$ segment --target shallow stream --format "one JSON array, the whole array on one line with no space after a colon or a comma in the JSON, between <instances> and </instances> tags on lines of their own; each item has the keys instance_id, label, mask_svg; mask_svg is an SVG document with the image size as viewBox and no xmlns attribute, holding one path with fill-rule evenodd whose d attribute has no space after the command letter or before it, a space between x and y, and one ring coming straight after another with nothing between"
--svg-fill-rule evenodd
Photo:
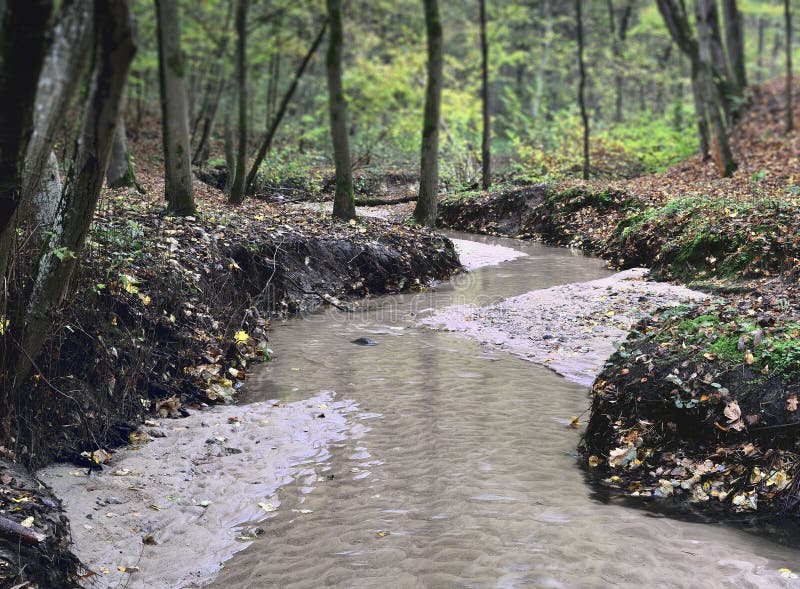
<instances>
[{"instance_id":1,"label":"shallow stream","mask_svg":"<svg viewBox=\"0 0 800 589\"><path fill-rule=\"evenodd\" d=\"M434 308L460 303L487 304L535 289L608 276L603 263L570 251L510 240L485 238L488 243L511 247L528 255L493 266L484 266L430 292L375 299L355 314L329 310L272 326L273 362L250 377L245 403L278 399L286 403L319 397L321 391L335 391L335 400L348 402L346 432L277 492L280 508L259 524L265 532L230 560L207 587L233 589L270 587L435 588L457 587L626 588L796 587L800 581L778 570L800 568L798 552L767 537L725 524L701 524L660 516L599 496L588 483L573 454L580 433L564 424L588 408L587 389L569 382L550 371L457 334L437 332L417 325ZM349 342L360 337L372 338L378 345L362 347Z\"/></svg>"}]
</instances>

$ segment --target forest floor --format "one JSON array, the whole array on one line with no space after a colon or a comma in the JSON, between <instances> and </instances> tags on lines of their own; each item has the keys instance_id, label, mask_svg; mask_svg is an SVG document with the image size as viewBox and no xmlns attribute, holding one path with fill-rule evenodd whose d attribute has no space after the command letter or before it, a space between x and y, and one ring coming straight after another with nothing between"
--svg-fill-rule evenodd
<instances>
[{"instance_id":1,"label":"forest floor","mask_svg":"<svg viewBox=\"0 0 800 589\"><path fill-rule=\"evenodd\" d=\"M783 82L754 88L734 132L734 150L740 167L731 178L720 179L715 164L695 156L659 174L621 181L566 181L448 197L441 207L440 221L444 226L475 232L537 238L599 254L617 268L650 267L658 279L675 280L711 295L699 302L664 309L636 324L594 382L591 418L582 444L583 462L600 483L634 497L691 503L745 516L800 516L800 410L800 166L800 132L783 134Z\"/></svg>"}]
</instances>

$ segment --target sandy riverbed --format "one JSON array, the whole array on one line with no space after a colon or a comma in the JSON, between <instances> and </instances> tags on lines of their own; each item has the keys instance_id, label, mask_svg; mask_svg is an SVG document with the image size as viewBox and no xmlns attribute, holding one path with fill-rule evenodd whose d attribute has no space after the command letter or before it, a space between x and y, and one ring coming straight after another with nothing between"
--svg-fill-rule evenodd
<instances>
[{"instance_id":1,"label":"sandy riverbed","mask_svg":"<svg viewBox=\"0 0 800 589\"><path fill-rule=\"evenodd\" d=\"M527 293L490 306L478 307L463 305L448 307L422 320L423 324L437 329L462 332L487 345L501 348L530 361L545 365L573 381L589 386L613 352L615 343L624 340L629 329L642 317L661 307L700 300L707 295L678 286L646 280L648 270L639 268L621 272L600 280L563 285Z\"/></svg>"}]
</instances>

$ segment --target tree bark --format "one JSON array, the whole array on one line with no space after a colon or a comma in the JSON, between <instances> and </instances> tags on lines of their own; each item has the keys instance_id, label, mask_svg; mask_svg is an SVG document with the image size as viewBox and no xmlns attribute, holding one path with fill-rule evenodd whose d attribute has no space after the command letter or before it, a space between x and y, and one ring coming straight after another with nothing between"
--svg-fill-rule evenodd
<instances>
[{"instance_id":1,"label":"tree bark","mask_svg":"<svg viewBox=\"0 0 800 589\"><path fill-rule=\"evenodd\" d=\"M53 151L51 151L37 191L34 195L32 201L36 223L41 226L47 228L51 227L55 219L61 200L63 188L60 175L57 157Z\"/></svg>"},{"instance_id":2,"label":"tree bark","mask_svg":"<svg viewBox=\"0 0 800 589\"><path fill-rule=\"evenodd\" d=\"M716 75L715 60L719 59L714 36L714 16L716 9L716 0L696 0L695 6L698 31L698 44L701 69L700 70L707 112L714 134L714 140L712 146L712 153L716 160L721 177L728 177L736 170L737 166L731 151L726 123L721 112L725 111L726 101L719 84L715 84Z\"/></svg>"},{"instance_id":3,"label":"tree bark","mask_svg":"<svg viewBox=\"0 0 800 589\"><path fill-rule=\"evenodd\" d=\"M583 0L575 0L576 18L576 29L578 53L579 85L578 98L583 128L583 158L582 175L584 180L588 180L590 175L590 164L589 141L590 136L589 119L586 104L585 92L586 82L586 75L584 59L584 38L583 25L582 4Z\"/></svg>"},{"instance_id":4,"label":"tree bark","mask_svg":"<svg viewBox=\"0 0 800 589\"><path fill-rule=\"evenodd\" d=\"M342 60L343 30L341 10L341 0L326 0L330 27L329 42L326 59L327 78L329 97L329 112L334 155L336 183L333 212L334 217L344 219L352 219L356 217L354 197L354 192L347 126L347 112L342 83Z\"/></svg>"},{"instance_id":5,"label":"tree bark","mask_svg":"<svg viewBox=\"0 0 800 589\"><path fill-rule=\"evenodd\" d=\"M482 142L482 154L481 158L482 166L482 184L483 190L488 190L491 185L491 151L490 147L491 135L491 120L489 104L489 87L488 64L489 50L486 29L487 24L486 9L486 0L479 0L480 18L480 29L482 65L481 67L482 79L481 93L482 99L482 125L483 129Z\"/></svg>"},{"instance_id":6,"label":"tree bark","mask_svg":"<svg viewBox=\"0 0 800 589\"><path fill-rule=\"evenodd\" d=\"M236 61L236 70L238 101L238 145L234 178L228 204L237 205L243 204L245 193L245 176L247 172L248 117L247 66L247 22L248 0L238 0L236 19L237 40Z\"/></svg>"},{"instance_id":7,"label":"tree bark","mask_svg":"<svg viewBox=\"0 0 800 589\"><path fill-rule=\"evenodd\" d=\"M85 241L103 183L129 67L136 50L135 31L127 0L106 0L95 4L94 14L96 23L94 57L95 64L78 142L79 148L69 174L61 205L51 229L49 241L45 244L33 276L32 286L24 304L24 320L16 323L22 326L22 331L15 330L20 349L12 370L14 393L18 392L30 373L33 361L38 355L49 333L53 319L68 289L70 279Z\"/></svg>"},{"instance_id":8,"label":"tree bark","mask_svg":"<svg viewBox=\"0 0 800 589\"><path fill-rule=\"evenodd\" d=\"M420 177L420 190L414 213L414 217L417 223L431 227L435 226L438 202L439 166L438 162L439 152L439 122L441 114L441 98L443 83L443 40L442 27L437 0L424 0L427 43L427 80L421 148Z\"/></svg>"},{"instance_id":9,"label":"tree bark","mask_svg":"<svg viewBox=\"0 0 800 589\"><path fill-rule=\"evenodd\" d=\"M13 235L15 218L24 194L24 181L25 159L34 125L34 112L38 83L47 50L47 35L53 8L53 0L8 0L0 16L0 88L5 89L3 107L0 111L0 280L4 277ZM0 302L5 300L5 288L0 288Z\"/></svg>"},{"instance_id":10,"label":"tree bark","mask_svg":"<svg viewBox=\"0 0 800 589\"><path fill-rule=\"evenodd\" d=\"M786 35L786 86L785 90L786 112L786 134L790 133L794 128L792 84L793 86L792 55L792 24L790 0L784 0L784 12Z\"/></svg>"},{"instance_id":11,"label":"tree bark","mask_svg":"<svg viewBox=\"0 0 800 589\"><path fill-rule=\"evenodd\" d=\"M106 177L107 183L110 188L133 187L137 187L137 184L132 159L127 146L127 140L124 114L120 108L120 114L113 137L112 146Z\"/></svg>"},{"instance_id":12,"label":"tree bark","mask_svg":"<svg viewBox=\"0 0 800 589\"><path fill-rule=\"evenodd\" d=\"M328 24L327 19L322 25L318 33L295 73L293 80L283 97L277 111L271 121L260 146L247 178L246 193L252 195L255 191L255 186L258 170L269 152L275 135L288 109L290 103L296 91L300 81L308 65L321 43Z\"/></svg>"},{"instance_id":13,"label":"tree bark","mask_svg":"<svg viewBox=\"0 0 800 589\"><path fill-rule=\"evenodd\" d=\"M723 8L725 37L725 41L728 59L730 64L732 85L737 95L742 97L747 84L746 71L743 16L737 5L737 0L723 0L722 4Z\"/></svg>"},{"instance_id":14,"label":"tree bark","mask_svg":"<svg viewBox=\"0 0 800 589\"><path fill-rule=\"evenodd\" d=\"M234 108L233 104L235 100L235 92L231 92L227 102L227 108L225 109L224 130L224 148L226 171L225 185L223 189L226 194L230 194L230 192L235 172L235 156L236 152L235 139L235 134L233 126L233 119L232 115Z\"/></svg>"},{"instance_id":15,"label":"tree bark","mask_svg":"<svg viewBox=\"0 0 800 589\"><path fill-rule=\"evenodd\" d=\"M163 148L165 168L165 195L170 211L178 215L192 215L195 211L189 141L189 120L184 61L180 41L180 26L177 0L155 0L157 15L158 54L161 97Z\"/></svg>"}]
</instances>

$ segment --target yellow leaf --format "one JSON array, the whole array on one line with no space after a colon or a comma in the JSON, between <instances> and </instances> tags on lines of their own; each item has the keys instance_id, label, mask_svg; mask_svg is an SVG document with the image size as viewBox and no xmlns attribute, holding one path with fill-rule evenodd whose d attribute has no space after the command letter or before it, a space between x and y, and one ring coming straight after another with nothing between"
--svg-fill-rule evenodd
<instances>
[{"instance_id":1,"label":"yellow leaf","mask_svg":"<svg viewBox=\"0 0 800 589\"><path fill-rule=\"evenodd\" d=\"M29 516L29 517L22 521L20 524L22 526L29 529L33 527L34 520L33 516Z\"/></svg>"},{"instance_id":2,"label":"yellow leaf","mask_svg":"<svg viewBox=\"0 0 800 589\"><path fill-rule=\"evenodd\" d=\"M752 365L753 364L755 359L754 358L753 353L749 352L745 354L745 361L748 365Z\"/></svg>"},{"instance_id":3,"label":"yellow leaf","mask_svg":"<svg viewBox=\"0 0 800 589\"><path fill-rule=\"evenodd\" d=\"M250 338L250 337L245 331L241 330L235 334L234 338L236 342L247 342Z\"/></svg>"},{"instance_id":4,"label":"yellow leaf","mask_svg":"<svg viewBox=\"0 0 800 589\"><path fill-rule=\"evenodd\" d=\"M580 418L576 416L575 416L571 418L569 425L572 428L578 428L580 424Z\"/></svg>"},{"instance_id":5,"label":"yellow leaf","mask_svg":"<svg viewBox=\"0 0 800 589\"><path fill-rule=\"evenodd\" d=\"M593 455L588 458L588 463L590 467L595 468L601 463L601 461L597 456Z\"/></svg>"}]
</instances>

